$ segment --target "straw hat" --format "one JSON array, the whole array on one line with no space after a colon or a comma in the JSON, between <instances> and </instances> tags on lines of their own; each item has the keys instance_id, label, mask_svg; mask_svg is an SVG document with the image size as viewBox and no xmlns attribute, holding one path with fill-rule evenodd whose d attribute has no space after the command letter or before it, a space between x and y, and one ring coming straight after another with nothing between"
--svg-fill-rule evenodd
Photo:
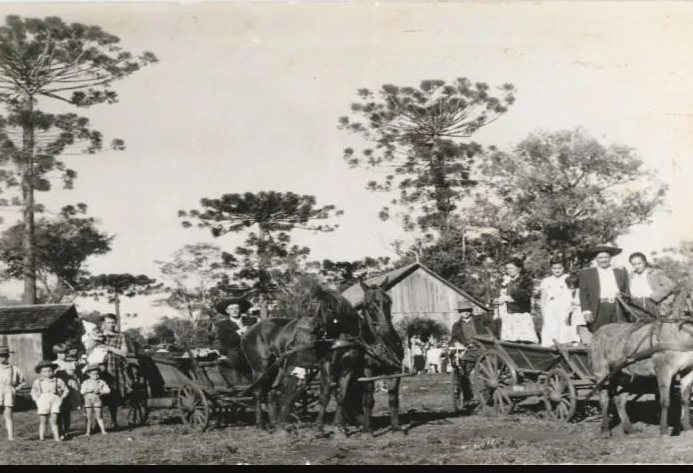
<instances>
[{"instance_id":1,"label":"straw hat","mask_svg":"<svg viewBox=\"0 0 693 473\"><path fill-rule=\"evenodd\" d=\"M42 360L37 364L35 368L35 372L38 373L44 368L46 367L50 367L54 370L58 368L57 364L51 361L46 360Z\"/></svg>"}]
</instances>

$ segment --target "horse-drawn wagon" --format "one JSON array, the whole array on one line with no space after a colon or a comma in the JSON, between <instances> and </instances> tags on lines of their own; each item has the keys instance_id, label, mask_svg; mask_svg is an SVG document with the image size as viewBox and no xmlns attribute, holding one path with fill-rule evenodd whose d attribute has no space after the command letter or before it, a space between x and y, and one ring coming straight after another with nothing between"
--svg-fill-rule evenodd
<instances>
[{"instance_id":1,"label":"horse-drawn wagon","mask_svg":"<svg viewBox=\"0 0 693 473\"><path fill-rule=\"evenodd\" d=\"M560 345L549 347L531 344L502 341L490 334L475 336L475 342L482 347L474 368L472 385L475 397L482 411L508 415L518 403L531 397L540 398L549 416L555 420L570 421L575 417L579 403L591 400L596 382L590 367L587 349L581 346L576 347Z\"/></svg>"},{"instance_id":2,"label":"horse-drawn wagon","mask_svg":"<svg viewBox=\"0 0 693 473\"><path fill-rule=\"evenodd\" d=\"M253 390L254 384L240 373L235 373L235 380L230 380L224 377L218 361L202 361L197 359L188 351L188 356L180 357L148 356L142 354L139 358L139 364L142 376L146 380L148 395L147 404L148 408L162 408L177 409L184 424L197 431L205 431L213 422L219 428L237 420L239 414L245 410L253 410L256 398ZM300 402L307 406L318 398L312 389L315 385L311 383Z\"/></svg>"}]
</instances>

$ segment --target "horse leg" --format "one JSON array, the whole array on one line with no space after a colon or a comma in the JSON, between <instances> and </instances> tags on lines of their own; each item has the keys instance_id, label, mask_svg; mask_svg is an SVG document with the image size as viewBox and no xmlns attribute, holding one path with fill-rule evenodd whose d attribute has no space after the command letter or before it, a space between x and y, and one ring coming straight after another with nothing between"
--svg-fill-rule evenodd
<instances>
[{"instance_id":1,"label":"horse leg","mask_svg":"<svg viewBox=\"0 0 693 473\"><path fill-rule=\"evenodd\" d=\"M680 421L682 431L690 431L692 428L690 417L690 399L693 388L693 369L685 375L682 376L680 381L681 411Z\"/></svg>"},{"instance_id":2,"label":"horse leg","mask_svg":"<svg viewBox=\"0 0 693 473\"><path fill-rule=\"evenodd\" d=\"M629 392L624 389L615 396L615 403L617 411L621 424L622 429L625 434L632 434L635 430L629 417L627 411L627 406L629 398Z\"/></svg>"},{"instance_id":3,"label":"horse leg","mask_svg":"<svg viewBox=\"0 0 693 473\"><path fill-rule=\"evenodd\" d=\"M362 390L362 403L361 424L361 433L366 436L372 437L373 433L371 423L372 413L375 402L374 398L375 384L373 381L369 382L363 383ZM364 377L372 377L372 372L368 369L364 369Z\"/></svg>"},{"instance_id":4,"label":"horse leg","mask_svg":"<svg viewBox=\"0 0 693 473\"><path fill-rule=\"evenodd\" d=\"M663 368L658 372L657 376L660 400L660 435L666 435L668 432L668 416L670 404L672 379L674 374L669 369Z\"/></svg>"},{"instance_id":5,"label":"horse leg","mask_svg":"<svg viewBox=\"0 0 693 473\"><path fill-rule=\"evenodd\" d=\"M602 416L602 420L601 424L600 431L603 435L610 435L609 420L609 409L610 401L612 396L612 392L610 388L602 388L599 393L599 400L600 408Z\"/></svg>"},{"instance_id":6,"label":"horse leg","mask_svg":"<svg viewBox=\"0 0 693 473\"><path fill-rule=\"evenodd\" d=\"M343 436L347 436L347 431L345 411L345 405L347 401L349 387L351 386L354 372L350 369L346 370L341 370L341 375L335 388L335 403L336 405L334 422L338 433L339 433Z\"/></svg>"},{"instance_id":7,"label":"horse leg","mask_svg":"<svg viewBox=\"0 0 693 473\"><path fill-rule=\"evenodd\" d=\"M324 434L324 422L326 410L328 404L331 396L332 386L332 377L331 368L332 364L328 361L324 361L320 367L320 391L318 411L318 415L316 421L316 428L319 434Z\"/></svg>"},{"instance_id":8,"label":"horse leg","mask_svg":"<svg viewBox=\"0 0 693 473\"><path fill-rule=\"evenodd\" d=\"M400 425L399 410L399 400L400 384L401 378L396 378L388 382L388 400L390 411L390 415L391 429L393 433L402 433L404 432Z\"/></svg>"}]
</instances>

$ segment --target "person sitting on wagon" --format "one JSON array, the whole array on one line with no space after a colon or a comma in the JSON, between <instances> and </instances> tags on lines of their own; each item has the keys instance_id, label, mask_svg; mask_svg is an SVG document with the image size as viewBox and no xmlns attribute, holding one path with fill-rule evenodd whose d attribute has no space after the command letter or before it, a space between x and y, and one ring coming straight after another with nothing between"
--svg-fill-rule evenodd
<instances>
[{"instance_id":1,"label":"person sitting on wagon","mask_svg":"<svg viewBox=\"0 0 693 473\"><path fill-rule=\"evenodd\" d=\"M460 386L463 395L465 407L469 407L472 403L473 398L470 379L470 374L478 356L478 348L473 342L477 332L473 315L473 307L467 300L459 300L457 307L457 311L461 316L452 326L450 339L448 343L449 347L464 350L460 357L452 351L450 351L451 360L458 371Z\"/></svg>"},{"instance_id":2,"label":"person sitting on wagon","mask_svg":"<svg viewBox=\"0 0 693 473\"><path fill-rule=\"evenodd\" d=\"M228 298L217 303L215 307L220 316L215 317L213 321L217 334L217 342L215 348L218 350L222 357L219 365L222 376L229 382L236 381L235 369L243 358L240 349L241 337L247 330L248 326L243 322L244 316L251 307L251 303L247 300L243 298Z\"/></svg>"}]
</instances>

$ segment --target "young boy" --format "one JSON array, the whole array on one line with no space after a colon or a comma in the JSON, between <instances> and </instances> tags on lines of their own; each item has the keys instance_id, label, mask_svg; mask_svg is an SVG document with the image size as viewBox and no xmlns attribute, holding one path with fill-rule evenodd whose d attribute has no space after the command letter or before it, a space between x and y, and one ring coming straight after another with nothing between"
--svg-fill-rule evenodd
<instances>
[{"instance_id":1,"label":"young boy","mask_svg":"<svg viewBox=\"0 0 693 473\"><path fill-rule=\"evenodd\" d=\"M101 396L111 393L109 386L104 380L100 379L100 366L93 364L85 366L84 372L89 377L81 384L81 392L84 397L84 407L87 417L86 436L90 436L92 424L92 415L96 420L102 435L106 435L106 431L102 415L102 410L103 404Z\"/></svg>"},{"instance_id":2,"label":"young boy","mask_svg":"<svg viewBox=\"0 0 693 473\"><path fill-rule=\"evenodd\" d=\"M55 362L58 367L56 370L56 376L64 381L70 392L68 397L64 400L61 406L61 411L58 417L58 423L60 436L65 440L69 435L71 424L71 414L72 410L78 408L81 404L80 388L76 371L76 362L67 360L68 352L68 347L64 344L56 344L53 348L56 358Z\"/></svg>"},{"instance_id":3,"label":"young boy","mask_svg":"<svg viewBox=\"0 0 693 473\"><path fill-rule=\"evenodd\" d=\"M44 441L47 421L50 415L50 423L53 436L55 441L61 441L58 426L58 418L63 400L69 395L69 389L63 380L56 377L55 371L59 365L51 361L43 360L35 366L35 372L39 374L39 378L34 381L31 391L31 396L36 404L38 413L40 418L39 433L39 439Z\"/></svg>"},{"instance_id":4,"label":"young boy","mask_svg":"<svg viewBox=\"0 0 693 473\"><path fill-rule=\"evenodd\" d=\"M0 346L0 408L4 408L4 417L8 440L13 442L14 436L13 411L16 391L22 387L25 381L23 374L19 368L9 363L9 359L11 352L7 346Z\"/></svg>"}]
</instances>

